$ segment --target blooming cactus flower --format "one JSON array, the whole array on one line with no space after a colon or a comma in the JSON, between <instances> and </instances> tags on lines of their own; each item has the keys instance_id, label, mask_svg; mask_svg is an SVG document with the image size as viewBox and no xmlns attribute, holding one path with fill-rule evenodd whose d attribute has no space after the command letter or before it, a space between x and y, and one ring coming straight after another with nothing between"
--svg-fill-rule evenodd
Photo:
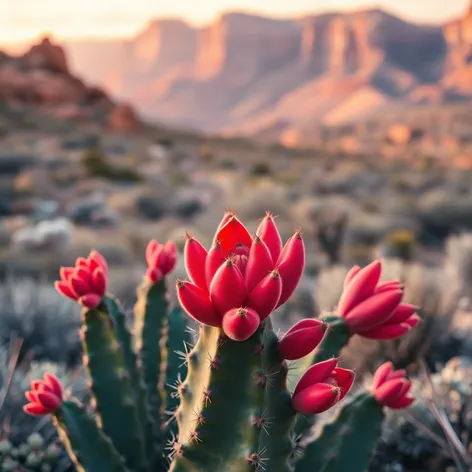
<instances>
[{"instance_id":1,"label":"blooming cactus flower","mask_svg":"<svg viewBox=\"0 0 472 472\"><path fill-rule=\"evenodd\" d=\"M79 257L76 261L75 267L61 267L60 272L60 280L55 282L55 288L63 295L76 301L83 306L93 309L99 306L106 292L108 269L107 263L103 256L97 251L92 251L86 259Z\"/></svg>"},{"instance_id":2,"label":"blooming cactus flower","mask_svg":"<svg viewBox=\"0 0 472 472\"><path fill-rule=\"evenodd\" d=\"M53 413L61 406L63 399L63 390L60 382L57 377L50 373L45 373L42 380L36 380L31 383L31 390L26 392L25 395L29 403L26 404L23 408L25 412L33 416L39 416Z\"/></svg>"},{"instance_id":3,"label":"blooming cactus flower","mask_svg":"<svg viewBox=\"0 0 472 472\"><path fill-rule=\"evenodd\" d=\"M399 281L389 281L379 283L381 272L381 261L375 261L362 269L358 267L351 268L344 281L344 288L337 309L337 314L344 318L350 332L358 334L366 338L380 340L397 338L405 334L418 323L419 318L414 312L418 309L411 304L402 303L403 293L402 287Z\"/></svg>"},{"instance_id":4,"label":"blooming cactus flower","mask_svg":"<svg viewBox=\"0 0 472 472\"><path fill-rule=\"evenodd\" d=\"M177 257L177 251L174 243L171 240L164 244L160 244L155 240L151 240L147 246L145 255L148 268L146 275L149 280L153 283L159 282L163 277L169 273L175 268Z\"/></svg>"},{"instance_id":5,"label":"blooming cactus flower","mask_svg":"<svg viewBox=\"0 0 472 472\"><path fill-rule=\"evenodd\" d=\"M328 360L315 364L306 371L297 384L293 393L292 400L292 405L295 410L302 414L318 414L327 410L344 398L351 388L353 384L355 376L354 372L349 370L337 367L337 359L333 358Z\"/></svg>"},{"instance_id":6,"label":"blooming cactus flower","mask_svg":"<svg viewBox=\"0 0 472 472\"><path fill-rule=\"evenodd\" d=\"M207 251L196 239L188 234L184 254L186 268L190 281L177 281L177 293L181 304L190 316L204 324L221 327L230 339L241 340L249 338L257 329L260 323L273 311L288 300L297 286L303 272L305 259L304 246L300 231L296 232L283 247L281 238L272 215L268 212L259 226L253 238L234 213L227 211L217 229L211 249Z\"/></svg>"},{"instance_id":7,"label":"blooming cactus flower","mask_svg":"<svg viewBox=\"0 0 472 472\"><path fill-rule=\"evenodd\" d=\"M372 394L379 403L393 409L401 409L409 406L414 402L414 398L408 395L411 388L411 382L405 376L405 370L397 370L395 371L391 362L386 362L378 368L374 375L372 389Z\"/></svg>"},{"instance_id":8,"label":"blooming cactus flower","mask_svg":"<svg viewBox=\"0 0 472 472\"><path fill-rule=\"evenodd\" d=\"M286 360L296 360L306 356L316 348L322 340L328 327L327 323L314 319L302 319L289 329L279 342L279 352L282 358Z\"/></svg>"}]
</instances>

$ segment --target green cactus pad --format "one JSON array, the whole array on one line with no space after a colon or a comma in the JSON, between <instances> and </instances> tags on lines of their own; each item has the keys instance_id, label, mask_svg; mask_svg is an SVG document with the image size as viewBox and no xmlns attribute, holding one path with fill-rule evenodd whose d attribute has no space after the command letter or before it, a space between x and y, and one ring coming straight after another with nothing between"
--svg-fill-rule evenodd
<instances>
[{"instance_id":1,"label":"green cactus pad","mask_svg":"<svg viewBox=\"0 0 472 472\"><path fill-rule=\"evenodd\" d=\"M74 463L77 472L129 472L123 460L108 437L103 434L102 430L98 428L96 423L86 412L83 406L71 401L64 401L54 418L54 422L61 440L66 448L71 459Z\"/></svg>"},{"instance_id":2,"label":"green cactus pad","mask_svg":"<svg viewBox=\"0 0 472 472\"><path fill-rule=\"evenodd\" d=\"M165 378L165 359L161 359L166 340L163 333L168 313L169 304L167 298L165 278L158 282L154 284L144 281L138 291L138 300L134 308L135 318L134 332L136 344L141 360L144 380L147 388L149 408L155 423L160 425L163 413L163 393Z\"/></svg>"},{"instance_id":3,"label":"green cactus pad","mask_svg":"<svg viewBox=\"0 0 472 472\"><path fill-rule=\"evenodd\" d=\"M217 343L216 350L212 344L206 346L202 339L196 344L194 360L192 351L189 361L189 372L182 397L182 404L178 413L179 429L179 441L176 445L176 456L170 470L174 472L209 470L228 471L236 472L249 470L249 461L251 452L253 433L253 416L256 411L260 411L263 405L260 401L260 396L254 393L254 389L265 387L266 379L261 373L262 357L263 326L252 337L243 342L232 341L225 337L219 329L213 328L218 337L209 336L210 340ZM184 397L198 394L197 401L186 402Z\"/></svg>"},{"instance_id":4,"label":"green cactus pad","mask_svg":"<svg viewBox=\"0 0 472 472\"><path fill-rule=\"evenodd\" d=\"M165 386L165 399L166 411L169 415L177 410L180 402L179 399L178 389L181 383L185 381L187 374L187 360L184 356L191 347L191 338L186 321L185 316L179 307L175 307L171 312L168 317L166 325L166 344L165 348L167 359L166 377ZM177 435L178 426L171 416L166 432L168 441L173 436Z\"/></svg>"},{"instance_id":5,"label":"green cactus pad","mask_svg":"<svg viewBox=\"0 0 472 472\"><path fill-rule=\"evenodd\" d=\"M108 308L108 312L110 316L118 343L123 357L125 367L130 378L134 401L137 409L138 420L145 437L145 449L146 457L156 456L160 455L161 451L154 442L154 421L148 409L147 396L146 388L139 368L137 356L134 350L132 340L132 336L126 325L126 315L115 298L108 296L103 299Z\"/></svg>"},{"instance_id":6,"label":"green cactus pad","mask_svg":"<svg viewBox=\"0 0 472 472\"><path fill-rule=\"evenodd\" d=\"M377 443L381 434L381 428L384 417L383 408L369 393L360 393L342 407L333 421L325 425L311 443L307 445L302 458L296 463L295 472L365 472L368 467Z\"/></svg>"},{"instance_id":7,"label":"green cactus pad","mask_svg":"<svg viewBox=\"0 0 472 472\"><path fill-rule=\"evenodd\" d=\"M147 463L144 448L144 433L138 420L136 405L134 401L130 378L126 369L120 347L117 341L109 314L104 311L85 309L83 313L83 326L81 334L84 353L84 363L87 367L89 373L91 388L95 400L96 408L103 431L111 440L118 451L123 456L128 467L134 471L147 471Z\"/></svg>"},{"instance_id":8,"label":"green cactus pad","mask_svg":"<svg viewBox=\"0 0 472 472\"><path fill-rule=\"evenodd\" d=\"M263 356L264 368L267 373L269 380L266 387L265 396L265 405L267 420L267 427L260 432L260 448L265 451L266 460L264 466L267 471L276 472L287 472L291 469L288 464L288 460L293 451L291 436L291 430L296 414L291 405L291 396L287 388L287 381L288 367L278 354L278 336L272 331L267 331L264 346L264 352Z\"/></svg>"}]
</instances>

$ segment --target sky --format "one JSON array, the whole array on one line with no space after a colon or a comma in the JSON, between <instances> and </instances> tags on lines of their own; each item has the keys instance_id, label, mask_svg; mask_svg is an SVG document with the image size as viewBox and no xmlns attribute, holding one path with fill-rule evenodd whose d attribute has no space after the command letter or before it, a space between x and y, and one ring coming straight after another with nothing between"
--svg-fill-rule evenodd
<instances>
[{"instance_id":1,"label":"sky","mask_svg":"<svg viewBox=\"0 0 472 472\"><path fill-rule=\"evenodd\" d=\"M302 14L332 10L349 10L377 6L398 14L407 19L425 22L441 22L457 16L464 12L471 0L378 0L374 3L361 0L170 0L0 0L0 44L17 43L33 40L46 33L51 34L58 39L112 37L131 36L141 29L150 19L158 17L181 17L194 24L203 24L213 20L221 11L234 10L262 13L271 16L297 16Z\"/></svg>"}]
</instances>

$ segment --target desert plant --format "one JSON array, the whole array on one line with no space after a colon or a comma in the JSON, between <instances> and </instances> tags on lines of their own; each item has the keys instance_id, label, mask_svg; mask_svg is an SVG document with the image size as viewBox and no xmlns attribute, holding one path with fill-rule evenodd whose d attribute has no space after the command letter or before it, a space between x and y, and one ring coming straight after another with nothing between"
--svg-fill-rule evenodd
<instances>
[{"instance_id":1,"label":"desert plant","mask_svg":"<svg viewBox=\"0 0 472 472\"><path fill-rule=\"evenodd\" d=\"M337 366L340 348L355 334L374 339L396 338L408 332L418 320L413 307L403 303L399 281L379 283L381 265L377 262L362 270L355 268L349 272L337 311L322 321L312 318L300 320L280 339L272 328L270 314L290 298L303 274L305 254L301 233L297 231L284 246L271 213L267 213L253 237L233 213L227 212L217 229L211 249L207 251L196 239L188 235L184 253L189 281L177 280L177 294L181 306L200 326L198 341L192 348L180 308L169 309L165 278L176 265L176 249L172 242L163 245L151 240L146 251L147 271L139 290L135 311L134 342L125 322L125 316L116 299L107 293L107 262L94 250L87 259L79 258L74 267L62 268L56 287L63 295L75 300L83 307L81 337L96 417L90 416L82 404L65 396L60 380L47 372L42 381L34 382L26 396L29 402L23 409L31 415L52 414L59 434L78 470L90 472L161 471L183 472L268 470L273 471L337 471L363 472L369 464L384 418L384 407L397 409L409 406L414 400L409 394L410 382L388 362L380 367L369 390L354 394L341 408L338 416L307 444L300 456L293 457L298 447L292 433L305 434L308 428L299 424L300 415L310 418L331 408L348 394L354 381L354 372ZM301 359L308 368L291 393L287 386L288 362ZM341 434L343 441L331 440ZM169 454L164 453L167 438Z\"/></svg>"},{"instance_id":2,"label":"desert plant","mask_svg":"<svg viewBox=\"0 0 472 472\"><path fill-rule=\"evenodd\" d=\"M86 383L83 369L79 368L73 371L69 371L61 366L49 363L18 363L18 355L21 341L12 343L12 350L0 348L0 470L5 471L11 470L16 471L22 470L48 472L64 472L74 470L71 461L64 448L58 442L57 432L49 418L40 418L22 415L22 409L25 403L24 394L31 382L41 377L46 371L52 372L60 379L65 389L82 400L86 400Z\"/></svg>"}]
</instances>

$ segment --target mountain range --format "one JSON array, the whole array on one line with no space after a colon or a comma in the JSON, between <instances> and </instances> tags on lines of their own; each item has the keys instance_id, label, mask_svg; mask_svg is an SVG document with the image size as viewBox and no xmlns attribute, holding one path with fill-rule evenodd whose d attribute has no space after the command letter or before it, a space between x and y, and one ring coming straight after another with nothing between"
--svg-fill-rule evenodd
<instances>
[{"instance_id":1,"label":"mountain range","mask_svg":"<svg viewBox=\"0 0 472 472\"><path fill-rule=\"evenodd\" d=\"M209 132L256 135L270 139L295 140L314 124L337 125L398 105L437 104L472 99L472 7L463 16L445 24L435 26L411 23L379 9L342 13L331 13L298 18L276 19L237 12L224 13L212 23L197 29L179 19L161 19L151 22L135 37L124 40L68 42L65 46L74 70L86 80L104 87L111 95L133 104L145 118L183 127Z\"/></svg>"}]
</instances>

